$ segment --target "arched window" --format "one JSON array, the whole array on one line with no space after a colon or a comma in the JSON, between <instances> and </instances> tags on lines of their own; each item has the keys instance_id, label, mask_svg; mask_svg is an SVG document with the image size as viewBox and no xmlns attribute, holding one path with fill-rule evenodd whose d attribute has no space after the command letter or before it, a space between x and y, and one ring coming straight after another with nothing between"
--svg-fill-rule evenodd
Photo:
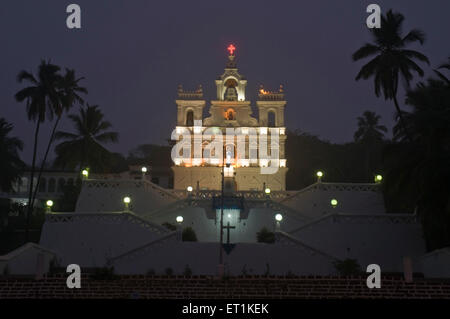
<instances>
[{"instance_id":1,"label":"arched window","mask_svg":"<svg viewBox=\"0 0 450 319\"><path fill-rule=\"evenodd\" d=\"M186 114L186 126L193 126L194 124L194 114L192 110L189 110Z\"/></svg>"},{"instance_id":2,"label":"arched window","mask_svg":"<svg viewBox=\"0 0 450 319\"><path fill-rule=\"evenodd\" d=\"M54 178L50 178L48 185L48 192L50 193L54 193L56 188L56 182Z\"/></svg>"},{"instance_id":3,"label":"arched window","mask_svg":"<svg viewBox=\"0 0 450 319\"><path fill-rule=\"evenodd\" d=\"M276 119L275 112L273 111L269 111L268 114L268 127L275 127L276 125Z\"/></svg>"},{"instance_id":4,"label":"arched window","mask_svg":"<svg viewBox=\"0 0 450 319\"><path fill-rule=\"evenodd\" d=\"M65 179L61 178L58 179L58 184L57 191L58 193L62 193L64 190L65 183Z\"/></svg>"},{"instance_id":5,"label":"arched window","mask_svg":"<svg viewBox=\"0 0 450 319\"><path fill-rule=\"evenodd\" d=\"M39 183L39 187L38 191L41 193L45 193L46 191L46 178L41 178Z\"/></svg>"}]
</instances>

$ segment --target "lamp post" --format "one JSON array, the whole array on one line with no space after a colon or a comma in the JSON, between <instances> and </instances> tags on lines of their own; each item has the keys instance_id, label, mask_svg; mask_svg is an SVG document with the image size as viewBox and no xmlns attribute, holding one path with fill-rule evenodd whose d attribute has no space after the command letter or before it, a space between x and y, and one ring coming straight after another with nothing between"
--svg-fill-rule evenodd
<instances>
[{"instance_id":1,"label":"lamp post","mask_svg":"<svg viewBox=\"0 0 450 319\"><path fill-rule=\"evenodd\" d=\"M128 213L129 209L129 205L131 201L130 197L127 196L123 198L123 201L125 205L125 211L127 211Z\"/></svg>"},{"instance_id":2,"label":"lamp post","mask_svg":"<svg viewBox=\"0 0 450 319\"><path fill-rule=\"evenodd\" d=\"M142 179L145 180L145 177L148 170L147 167L143 166L141 169L142 175Z\"/></svg>"},{"instance_id":3,"label":"lamp post","mask_svg":"<svg viewBox=\"0 0 450 319\"><path fill-rule=\"evenodd\" d=\"M316 174L317 178L317 182L321 182L321 180L324 174L322 171L318 171Z\"/></svg>"},{"instance_id":4,"label":"lamp post","mask_svg":"<svg viewBox=\"0 0 450 319\"><path fill-rule=\"evenodd\" d=\"M330 203L333 208L337 208L336 207L338 204L338 200L333 198L334 199L331 199Z\"/></svg>"},{"instance_id":5,"label":"lamp post","mask_svg":"<svg viewBox=\"0 0 450 319\"><path fill-rule=\"evenodd\" d=\"M275 215L276 225L276 230L279 231L280 229L280 224L283 218L283 216L279 213Z\"/></svg>"},{"instance_id":6,"label":"lamp post","mask_svg":"<svg viewBox=\"0 0 450 319\"><path fill-rule=\"evenodd\" d=\"M221 205L220 226L220 240L219 261L219 276L222 277L224 272L223 257L223 231L224 227L223 225L224 203L224 181L225 165L230 168L230 164L227 158L227 163L225 163L225 159L226 147L224 144L223 149L222 167L221 194Z\"/></svg>"},{"instance_id":7,"label":"lamp post","mask_svg":"<svg viewBox=\"0 0 450 319\"><path fill-rule=\"evenodd\" d=\"M89 171L86 167L86 169L83 169L81 173L84 180L85 179L87 180L89 176Z\"/></svg>"},{"instance_id":8,"label":"lamp post","mask_svg":"<svg viewBox=\"0 0 450 319\"><path fill-rule=\"evenodd\" d=\"M383 176L379 174L377 174L374 179L375 179L375 183L381 183L383 179Z\"/></svg>"},{"instance_id":9,"label":"lamp post","mask_svg":"<svg viewBox=\"0 0 450 319\"><path fill-rule=\"evenodd\" d=\"M47 213L51 213L51 209L54 203L52 200L47 200L46 205L46 211Z\"/></svg>"}]
</instances>

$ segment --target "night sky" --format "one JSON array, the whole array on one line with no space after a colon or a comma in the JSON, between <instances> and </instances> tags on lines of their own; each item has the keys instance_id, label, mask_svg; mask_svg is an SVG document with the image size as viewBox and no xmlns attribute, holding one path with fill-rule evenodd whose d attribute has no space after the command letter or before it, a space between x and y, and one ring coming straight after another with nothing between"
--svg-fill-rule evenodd
<instances>
[{"instance_id":1,"label":"night sky","mask_svg":"<svg viewBox=\"0 0 450 319\"><path fill-rule=\"evenodd\" d=\"M350 55L371 38L365 23L367 5L374 1L184 1L103 0L43 1L2 0L0 6L1 71L0 76L0 116L15 124L13 135L19 136L25 143L24 160L30 162L34 124L27 121L24 104L17 103L13 96L22 86L16 82L17 73L23 69L35 72L42 57L64 67L74 68L79 76L87 77L83 83L89 90L86 102L99 105L120 135L120 142L108 148L126 154L132 148L141 143L165 143L175 125L176 117L176 92L178 84L183 84L186 89L193 89L199 84L203 84L207 100L215 99L214 79L222 73L226 62L228 44L235 43L239 71L248 78L247 97L254 101L260 84L269 89L276 89L283 83L287 94L286 125L290 130L298 128L334 142L351 142L356 126L356 118L365 110L372 110L382 115L382 123L392 128L394 104L375 98L372 81L354 81L355 77L362 63L353 63ZM391 8L404 14L406 18L404 32L414 28L422 29L428 37L424 47L414 47L429 57L433 67L443 63L450 54L449 28L450 0L416 1L377 1L384 13ZM80 4L82 11L82 30L71 30L66 27L66 6L71 3ZM47 125L41 136L41 151L50 133ZM71 130L70 122L63 120L60 129ZM403 91L398 96L403 106ZM429 67L422 65L431 74Z\"/></svg>"}]
</instances>

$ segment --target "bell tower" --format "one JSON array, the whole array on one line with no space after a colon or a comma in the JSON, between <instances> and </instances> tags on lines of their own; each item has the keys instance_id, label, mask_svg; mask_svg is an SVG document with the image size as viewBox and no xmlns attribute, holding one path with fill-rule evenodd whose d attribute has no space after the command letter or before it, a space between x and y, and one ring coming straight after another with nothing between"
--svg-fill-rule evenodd
<instances>
[{"instance_id":1,"label":"bell tower","mask_svg":"<svg viewBox=\"0 0 450 319\"><path fill-rule=\"evenodd\" d=\"M264 191L266 187L276 191L285 190L285 179L287 171L287 165L285 155L285 143L286 139L284 123L284 113L286 102L282 86L277 92L270 92L261 87L256 105L259 111L259 118L253 114L251 103L246 97L247 79L238 72L234 44L227 47L228 54L224 72L215 81L217 94L216 99L211 101L208 109L209 115L203 119L203 111L206 104L203 95L203 90L200 85L195 91L186 91L180 85L178 92L177 107L178 111L177 122L177 132L182 132L187 128L193 138L187 145L187 151L191 150L186 158L178 157L174 159L174 188L181 190L189 189L204 190L222 190L222 170L224 179L224 190L228 192L243 191ZM219 141L219 147L215 144L217 135L223 139ZM268 167L275 168L271 173L266 173ZM220 151L216 155L216 146Z\"/></svg>"},{"instance_id":2,"label":"bell tower","mask_svg":"<svg viewBox=\"0 0 450 319\"><path fill-rule=\"evenodd\" d=\"M244 76L243 76L238 73L237 64L236 64L234 52L236 48L231 44L227 49L229 52L228 61L226 65L225 72L215 81L217 89L217 101L231 100L240 101L245 101L245 90L247 83L247 81Z\"/></svg>"}]
</instances>

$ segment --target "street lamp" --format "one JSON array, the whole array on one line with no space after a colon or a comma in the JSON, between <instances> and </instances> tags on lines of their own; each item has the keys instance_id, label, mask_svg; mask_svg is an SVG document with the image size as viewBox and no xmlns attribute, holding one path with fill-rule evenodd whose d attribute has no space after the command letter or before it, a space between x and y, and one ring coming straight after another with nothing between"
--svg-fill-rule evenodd
<instances>
[{"instance_id":1,"label":"street lamp","mask_svg":"<svg viewBox=\"0 0 450 319\"><path fill-rule=\"evenodd\" d=\"M144 166L141 168L142 176L143 181L145 178L145 176L148 170L147 167Z\"/></svg>"},{"instance_id":2,"label":"street lamp","mask_svg":"<svg viewBox=\"0 0 450 319\"><path fill-rule=\"evenodd\" d=\"M188 186L187 189L187 190L190 194L193 190L193 187L192 186Z\"/></svg>"},{"instance_id":3,"label":"street lamp","mask_svg":"<svg viewBox=\"0 0 450 319\"><path fill-rule=\"evenodd\" d=\"M51 212L51 209L54 204L55 203L51 200L47 200L46 202L47 212Z\"/></svg>"},{"instance_id":4,"label":"street lamp","mask_svg":"<svg viewBox=\"0 0 450 319\"><path fill-rule=\"evenodd\" d=\"M127 196L123 198L123 201L125 205L125 211L129 211L129 205L131 202L131 198Z\"/></svg>"},{"instance_id":5,"label":"street lamp","mask_svg":"<svg viewBox=\"0 0 450 319\"><path fill-rule=\"evenodd\" d=\"M383 176L379 174L375 176L375 182L377 183L381 183L383 179Z\"/></svg>"},{"instance_id":6,"label":"street lamp","mask_svg":"<svg viewBox=\"0 0 450 319\"><path fill-rule=\"evenodd\" d=\"M89 170L87 169L83 169L81 173L84 179L88 179L89 175Z\"/></svg>"},{"instance_id":7,"label":"street lamp","mask_svg":"<svg viewBox=\"0 0 450 319\"><path fill-rule=\"evenodd\" d=\"M335 208L338 204L338 203L337 199L331 199L330 203L333 208Z\"/></svg>"},{"instance_id":8,"label":"street lamp","mask_svg":"<svg viewBox=\"0 0 450 319\"><path fill-rule=\"evenodd\" d=\"M265 188L265 193L266 195L270 195L271 191L270 188Z\"/></svg>"},{"instance_id":9,"label":"street lamp","mask_svg":"<svg viewBox=\"0 0 450 319\"><path fill-rule=\"evenodd\" d=\"M318 180L316 181L321 182L321 180L324 174L322 171L317 171L316 175L318 179Z\"/></svg>"},{"instance_id":10,"label":"street lamp","mask_svg":"<svg viewBox=\"0 0 450 319\"><path fill-rule=\"evenodd\" d=\"M276 225L276 230L279 231L281 227L280 226L281 221L283 220L283 216L279 213L275 215Z\"/></svg>"},{"instance_id":11,"label":"street lamp","mask_svg":"<svg viewBox=\"0 0 450 319\"><path fill-rule=\"evenodd\" d=\"M176 218L176 222L179 224L181 224L183 222L184 218L181 216L177 216Z\"/></svg>"}]
</instances>

